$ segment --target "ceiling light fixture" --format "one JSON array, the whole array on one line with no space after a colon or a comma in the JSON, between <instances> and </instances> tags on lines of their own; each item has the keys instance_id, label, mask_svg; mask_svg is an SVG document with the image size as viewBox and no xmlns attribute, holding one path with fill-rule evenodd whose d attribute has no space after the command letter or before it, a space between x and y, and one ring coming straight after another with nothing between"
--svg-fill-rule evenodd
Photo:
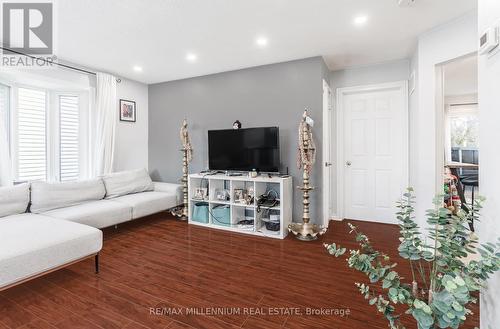
<instances>
[{"instance_id":1,"label":"ceiling light fixture","mask_svg":"<svg viewBox=\"0 0 500 329\"><path fill-rule=\"evenodd\" d=\"M186 56L186 60L190 62L195 62L197 59L198 58L196 54L192 53L188 53Z\"/></svg>"},{"instance_id":2,"label":"ceiling light fixture","mask_svg":"<svg viewBox=\"0 0 500 329\"><path fill-rule=\"evenodd\" d=\"M142 72L143 70L144 69L140 66L137 65L133 66L133 70L136 72Z\"/></svg>"},{"instance_id":3,"label":"ceiling light fixture","mask_svg":"<svg viewBox=\"0 0 500 329\"><path fill-rule=\"evenodd\" d=\"M263 47L267 46L268 42L268 39L265 37L258 37L256 40L256 44L261 47Z\"/></svg>"},{"instance_id":4,"label":"ceiling light fixture","mask_svg":"<svg viewBox=\"0 0 500 329\"><path fill-rule=\"evenodd\" d=\"M354 24L358 26L360 26L364 25L368 21L368 17L365 15L361 15L354 18Z\"/></svg>"}]
</instances>

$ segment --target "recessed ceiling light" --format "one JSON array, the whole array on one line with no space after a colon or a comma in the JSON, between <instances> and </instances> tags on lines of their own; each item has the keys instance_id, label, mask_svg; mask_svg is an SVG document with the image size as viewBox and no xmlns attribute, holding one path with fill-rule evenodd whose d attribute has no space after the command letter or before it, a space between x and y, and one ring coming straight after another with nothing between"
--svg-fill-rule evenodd
<instances>
[{"instance_id":1,"label":"recessed ceiling light","mask_svg":"<svg viewBox=\"0 0 500 329\"><path fill-rule=\"evenodd\" d=\"M268 43L268 39L265 37L258 37L256 40L256 44L261 47L265 47Z\"/></svg>"},{"instance_id":2,"label":"recessed ceiling light","mask_svg":"<svg viewBox=\"0 0 500 329\"><path fill-rule=\"evenodd\" d=\"M368 21L368 17L365 15L361 15L354 18L354 24L358 26L360 26L364 25Z\"/></svg>"},{"instance_id":3,"label":"recessed ceiling light","mask_svg":"<svg viewBox=\"0 0 500 329\"><path fill-rule=\"evenodd\" d=\"M143 70L144 69L140 66L135 65L134 67L133 65L133 70L136 72L142 72Z\"/></svg>"},{"instance_id":4,"label":"recessed ceiling light","mask_svg":"<svg viewBox=\"0 0 500 329\"><path fill-rule=\"evenodd\" d=\"M190 62L195 62L197 59L198 58L196 54L192 53L188 53L186 56L186 60Z\"/></svg>"}]
</instances>

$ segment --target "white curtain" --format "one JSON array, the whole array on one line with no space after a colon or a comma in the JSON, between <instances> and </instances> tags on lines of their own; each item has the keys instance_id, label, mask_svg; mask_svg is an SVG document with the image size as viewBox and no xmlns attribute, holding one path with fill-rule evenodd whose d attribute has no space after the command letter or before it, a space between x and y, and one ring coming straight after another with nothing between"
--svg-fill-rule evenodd
<instances>
[{"instance_id":1,"label":"white curtain","mask_svg":"<svg viewBox=\"0 0 500 329\"><path fill-rule=\"evenodd\" d=\"M0 186L9 186L13 184L12 169L12 165L9 150L6 128L5 117L0 111Z\"/></svg>"},{"instance_id":2,"label":"white curtain","mask_svg":"<svg viewBox=\"0 0 500 329\"><path fill-rule=\"evenodd\" d=\"M0 85L0 186L9 186L13 184L12 168L12 164L10 156L8 138L8 120L9 100L10 88L1 84Z\"/></svg>"},{"instance_id":3,"label":"white curtain","mask_svg":"<svg viewBox=\"0 0 500 329\"><path fill-rule=\"evenodd\" d=\"M103 73L97 73L96 98L93 123L95 123L93 147L92 172L93 176L98 176L112 172L113 168L113 162L115 142L115 134L117 115L118 110L116 96L116 78L111 75Z\"/></svg>"}]
</instances>

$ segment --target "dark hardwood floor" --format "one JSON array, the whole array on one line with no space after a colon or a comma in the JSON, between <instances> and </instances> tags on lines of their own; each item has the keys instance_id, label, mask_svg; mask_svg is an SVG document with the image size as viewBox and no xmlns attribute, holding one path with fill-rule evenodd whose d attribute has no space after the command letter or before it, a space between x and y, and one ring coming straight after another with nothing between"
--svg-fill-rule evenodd
<instances>
[{"instance_id":1,"label":"dark hardwood floor","mask_svg":"<svg viewBox=\"0 0 500 329\"><path fill-rule=\"evenodd\" d=\"M348 268L344 259L337 259L327 254L322 244L333 242L349 247L355 247L345 222L334 222L326 235L317 241L309 243L297 241L290 235L284 241L248 236L193 226L177 221L164 213L123 225L116 229L105 229L105 241L101 256L101 273L95 275L93 260L88 260L0 293L0 329L34 328L38 329L53 328L167 328L171 329L196 328L216 329L221 328L387 328L387 323L358 292L353 282L367 282L365 276ZM359 229L367 234L378 249L396 258L397 226L358 222ZM318 311L343 312L349 311L349 315L335 314L306 314L308 308ZM474 314L464 328L478 326L478 310L475 306ZM410 323L407 328L416 328Z\"/></svg>"}]
</instances>

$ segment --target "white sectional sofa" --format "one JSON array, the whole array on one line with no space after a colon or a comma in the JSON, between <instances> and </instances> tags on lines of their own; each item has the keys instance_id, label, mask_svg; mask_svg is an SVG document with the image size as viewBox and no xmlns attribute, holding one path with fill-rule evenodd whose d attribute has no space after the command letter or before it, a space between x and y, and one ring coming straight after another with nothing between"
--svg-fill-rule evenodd
<instances>
[{"instance_id":1,"label":"white sectional sofa","mask_svg":"<svg viewBox=\"0 0 500 329\"><path fill-rule=\"evenodd\" d=\"M67 221L63 221L41 215L25 213L25 214L12 215L5 218L0 218L0 291L41 275L58 269L64 266L86 258L96 256L102 247L102 232L96 228Z\"/></svg>"},{"instance_id":2,"label":"white sectional sofa","mask_svg":"<svg viewBox=\"0 0 500 329\"><path fill-rule=\"evenodd\" d=\"M4 289L86 258L96 256L96 272L98 268L98 254L102 247L102 233L100 229L170 209L182 203L182 187L176 184L152 182L146 170L137 170L110 174L98 179L67 183L54 183L36 182L9 187L0 188L0 291Z\"/></svg>"}]
</instances>

